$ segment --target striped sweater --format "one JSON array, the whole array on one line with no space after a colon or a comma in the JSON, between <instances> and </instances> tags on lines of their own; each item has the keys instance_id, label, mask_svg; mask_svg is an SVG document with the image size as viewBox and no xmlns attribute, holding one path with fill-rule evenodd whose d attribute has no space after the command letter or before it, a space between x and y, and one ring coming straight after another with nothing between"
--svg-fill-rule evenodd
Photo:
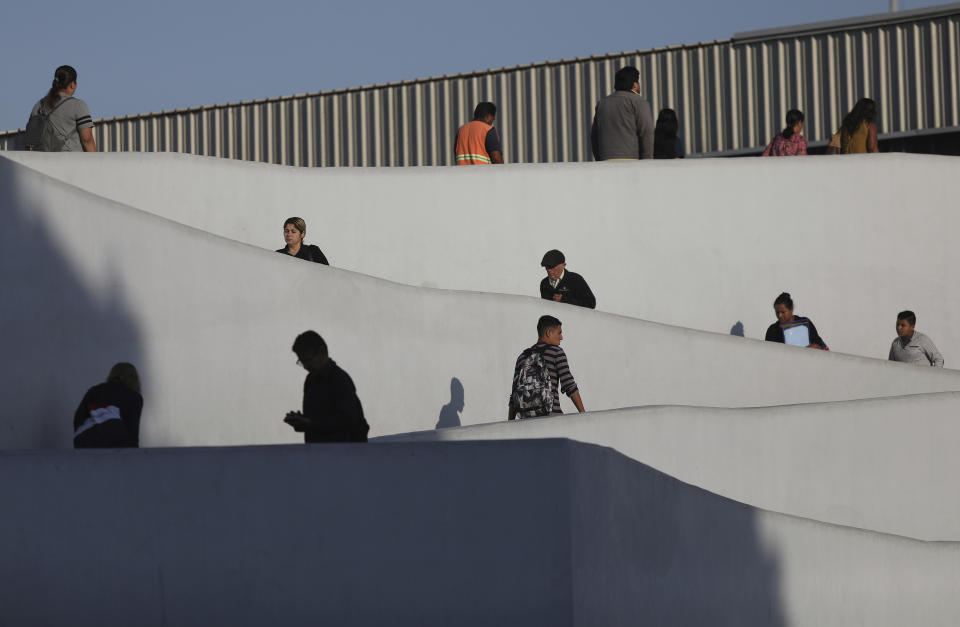
<instances>
[{"instance_id":1,"label":"striped sweater","mask_svg":"<svg viewBox=\"0 0 960 627\"><path fill-rule=\"evenodd\" d=\"M565 352L558 346L550 345L539 341L534 347L544 351L544 359L552 383L553 399L552 414L562 414L559 397L560 390L569 397L578 392L578 388L569 367ZM515 380L523 361L523 352L517 358L514 374ZM511 397L508 403L512 402L512 390Z\"/></svg>"}]
</instances>

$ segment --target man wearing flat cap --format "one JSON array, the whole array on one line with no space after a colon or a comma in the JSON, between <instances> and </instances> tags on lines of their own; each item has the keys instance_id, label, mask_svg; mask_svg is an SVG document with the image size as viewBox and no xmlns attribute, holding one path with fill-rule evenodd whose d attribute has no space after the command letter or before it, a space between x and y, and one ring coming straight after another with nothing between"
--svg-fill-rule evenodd
<instances>
[{"instance_id":1,"label":"man wearing flat cap","mask_svg":"<svg viewBox=\"0 0 960 627\"><path fill-rule=\"evenodd\" d=\"M565 257L561 251L554 249L547 252L540 263L546 269L547 277L542 280L540 286L541 298L594 309L596 305L595 297L582 275L566 270Z\"/></svg>"}]
</instances>

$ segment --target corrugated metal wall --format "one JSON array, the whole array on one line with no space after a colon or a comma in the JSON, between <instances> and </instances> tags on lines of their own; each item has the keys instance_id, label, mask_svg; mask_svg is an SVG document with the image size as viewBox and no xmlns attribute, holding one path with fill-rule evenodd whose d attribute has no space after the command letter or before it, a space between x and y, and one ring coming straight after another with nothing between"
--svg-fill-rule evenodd
<instances>
[{"instance_id":1,"label":"corrugated metal wall","mask_svg":"<svg viewBox=\"0 0 960 627\"><path fill-rule=\"evenodd\" d=\"M638 66L643 90L655 112L664 107L675 108L681 120L681 135L688 153L708 153L762 146L778 131L788 108L804 110L808 140L826 139L859 96L874 97L880 110L880 133L960 126L960 8L953 14L857 28L846 27L807 35L775 35L761 40L734 40L497 70L490 72L100 121L95 129L98 146L108 151L173 151L299 166L360 166L439 165L452 163L452 144L457 127L469 120L476 102L487 99L498 104L498 122L507 162L589 161L590 157L589 130L596 100L611 90L614 72L625 64ZM0 149L13 148L16 133L0 134Z\"/></svg>"}]
</instances>

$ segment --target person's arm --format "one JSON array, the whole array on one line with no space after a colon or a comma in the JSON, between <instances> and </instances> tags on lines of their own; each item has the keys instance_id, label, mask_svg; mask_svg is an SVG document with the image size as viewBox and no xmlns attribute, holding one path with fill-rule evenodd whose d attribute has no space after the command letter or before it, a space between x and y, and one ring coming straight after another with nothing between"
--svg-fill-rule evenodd
<instances>
[{"instance_id":1,"label":"person's arm","mask_svg":"<svg viewBox=\"0 0 960 627\"><path fill-rule=\"evenodd\" d=\"M313 254L311 256L311 261L325 265L329 265L327 258L319 247L315 245L311 245L311 250Z\"/></svg>"},{"instance_id":2,"label":"person's arm","mask_svg":"<svg viewBox=\"0 0 960 627\"><path fill-rule=\"evenodd\" d=\"M645 100L641 99L638 109L638 137L641 149L639 159L652 159L654 154L654 126L651 105Z\"/></svg>"},{"instance_id":3,"label":"person's arm","mask_svg":"<svg viewBox=\"0 0 960 627\"><path fill-rule=\"evenodd\" d=\"M554 355L555 364L560 390L572 399L574 395L579 393L578 387L572 374L564 351L558 347L554 347L550 350Z\"/></svg>"},{"instance_id":4,"label":"person's arm","mask_svg":"<svg viewBox=\"0 0 960 627\"><path fill-rule=\"evenodd\" d=\"M765 336L765 341L783 343L785 342L782 330L778 323L774 323L768 327Z\"/></svg>"},{"instance_id":5,"label":"person's arm","mask_svg":"<svg viewBox=\"0 0 960 627\"><path fill-rule=\"evenodd\" d=\"M75 431L80 425L84 423L89 416L89 410L87 409L88 403L89 389L80 402L75 413L73 426Z\"/></svg>"},{"instance_id":6,"label":"person's arm","mask_svg":"<svg viewBox=\"0 0 960 627\"><path fill-rule=\"evenodd\" d=\"M581 399L580 393L577 392L570 396L572 401L580 414L585 412L584 406Z\"/></svg>"},{"instance_id":7,"label":"person's arm","mask_svg":"<svg viewBox=\"0 0 960 627\"><path fill-rule=\"evenodd\" d=\"M129 447L139 448L139 429L143 404L143 397L136 393L135 399L122 415L123 420L128 434Z\"/></svg>"},{"instance_id":8,"label":"person's arm","mask_svg":"<svg viewBox=\"0 0 960 627\"><path fill-rule=\"evenodd\" d=\"M595 114L591 128L591 145L594 161L600 161L599 146L598 125L597 123L598 119L599 103L598 103L595 110Z\"/></svg>"},{"instance_id":9,"label":"person's arm","mask_svg":"<svg viewBox=\"0 0 960 627\"><path fill-rule=\"evenodd\" d=\"M349 432L351 428L359 418L358 404L354 386L348 379L341 376L334 382L332 392L335 396L335 401L332 408L324 412L324 416L306 415L300 412L289 412L285 421L299 431L303 430L320 433L336 433L345 431Z\"/></svg>"},{"instance_id":10,"label":"person's arm","mask_svg":"<svg viewBox=\"0 0 960 627\"><path fill-rule=\"evenodd\" d=\"M80 130L79 131L79 135L82 146L85 152L97 152L97 146L93 135L92 128L85 128Z\"/></svg>"},{"instance_id":11,"label":"person's arm","mask_svg":"<svg viewBox=\"0 0 960 627\"><path fill-rule=\"evenodd\" d=\"M517 410L512 404L508 404L508 415L507 419L510 420L514 420L516 416Z\"/></svg>"},{"instance_id":12,"label":"person's arm","mask_svg":"<svg viewBox=\"0 0 960 627\"><path fill-rule=\"evenodd\" d=\"M889 350L888 356L888 360L891 361L897 361L895 358L895 347L897 342L896 338L891 345L890 352Z\"/></svg>"},{"instance_id":13,"label":"person's arm","mask_svg":"<svg viewBox=\"0 0 960 627\"><path fill-rule=\"evenodd\" d=\"M580 276L574 281L570 281L572 290L565 302L576 305L593 309L596 307L596 299L585 280Z\"/></svg>"},{"instance_id":14,"label":"person's arm","mask_svg":"<svg viewBox=\"0 0 960 627\"><path fill-rule=\"evenodd\" d=\"M869 123L868 126L867 151L871 153L879 153L877 128L876 123Z\"/></svg>"},{"instance_id":15,"label":"person's arm","mask_svg":"<svg viewBox=\"0 0 960 627\"><path fill-rule=\"evenodd\" d=\"M809 331L810 340L810 344L808 347L816 348L824 350L829 350L825 343L819 335L815 326L811 320L807 319L807 323Z\"/></svg>"},{"instance_id":16,"label":"person's arm","mask_svg":"<svg viewBox=\"0 0 960 627\"><path fill-rule=\"evenodd\" d=\"M549 282L548 278L544 278L540 284L540 290L541 298L547 300L553 300L554 291L552 287Z\"/></svg>"},{"instance_id":17,"label":"person's arm","mask_svg":"<svg viewBox=\"0 0 960 627\"><path fill-rule=\"evenodd\" d=\"M932 367L944 367L944 359L932 341L925 335L922 345L925 354Z\"/></svg>"},{"instance_id":18,"label":"person's arm","mask_svg":"<svg viewBox=\"0 0 960 627\"><path fill-rule=\"evenodd\" d=\"M485 148L493 164L503 164L502 148L498 132L495 128L491 128L485 137Z\"/></svg>"},{"instance_id":19,"label":"person's arm","mask_svg":"<svg viewBox=\"0 0 960 627\"><path fill-rule=\"evenodd\" d=\"M769 143L761 155L761 156L766 157L770 156L770 155L775 139Z\"/></svg>"},{"instance_id":20,"label":"person's arm","mask_svg":"<svg viewBox=\"0 0 960 627\"><path fill-rule=\"evenodd\" d=\"M805 137L800 137L800 148L798 154L804 156L808 155L807 148L807 141Z\"/></svg>"}]
</instances>

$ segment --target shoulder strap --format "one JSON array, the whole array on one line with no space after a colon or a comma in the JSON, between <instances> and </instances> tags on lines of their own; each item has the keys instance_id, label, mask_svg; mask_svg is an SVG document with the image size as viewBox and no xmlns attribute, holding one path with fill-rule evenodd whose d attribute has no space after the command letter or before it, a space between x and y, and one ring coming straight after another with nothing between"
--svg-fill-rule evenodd
<instances>
[{"instance_id":1,"label":"shoulder strap","mask_svg":"<svg viewBox=\"0 0 960 627\"><path fill-rule=\"evenodd\" d=\"M59 101L47 114L47 116L51 115L55 111L63 104L68 100L74 97L68 95L62 97Z\"/></svg>"}]
</instances>

